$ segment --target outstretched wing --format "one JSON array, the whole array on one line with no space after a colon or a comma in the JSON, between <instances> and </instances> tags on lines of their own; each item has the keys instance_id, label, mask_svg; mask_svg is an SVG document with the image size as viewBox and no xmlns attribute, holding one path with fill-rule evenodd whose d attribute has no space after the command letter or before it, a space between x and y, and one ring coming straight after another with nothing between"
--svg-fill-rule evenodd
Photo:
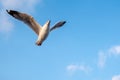
<instances>
[{"instance_id":1,"label":"outstretched wing","mask_svg":"<svg viewBox=\"0 0 120 80\"><path fill-rule=\"evenodd\" d=\"M61 21L57 23L49 30L51 31L55 29L63 26L66 22L67 21Z\"/></svg>"},{"instance_id":2,"label":"outstretched wing","mask_svg":"<svg viewBox=\"0 0 120 80\"><path fill-rule=\"evenodd\" d=\"M39 31L41 30L41 26L35 21L33 17L27 14L16 11L12 10L6 10L8 14L9 14L15 18L21 21L22 21L32 28L37 35L39 35Z\"/></svg>"}]
</instances>

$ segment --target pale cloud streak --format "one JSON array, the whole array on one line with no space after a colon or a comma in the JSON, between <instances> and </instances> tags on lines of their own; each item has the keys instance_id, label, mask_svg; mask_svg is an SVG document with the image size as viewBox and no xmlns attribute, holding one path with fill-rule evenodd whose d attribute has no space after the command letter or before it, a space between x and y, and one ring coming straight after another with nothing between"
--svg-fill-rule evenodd
<instances>
[{"instance_id":1,"label":"pale cloud streak","mask_svg":"<svg viewBox=\"0 0 120 80\"><path fill-rule=\"evenodd\" d=\"M109 49L109 54L112 55L117 55L115 56L120 55L120 46L113 46L113 47Z\"/></svg>"},{"instance_id":2,"label":"pale cloud streak","mask_svg":"<svg viewBox=\"0 0 120 80\"><path fill-rule=\"evenodd\" d=\"M106 64L106 62L108 58L112 58L114 56L119 56L120 54L120 45L116 46L114 46L110 48L105 51L100 51L98 54L98 67L103 68L104 68L104 67Z\"/></svg>"},{"instance_id":3,"label":"pale cloud streak","mask_svg":"<svg viewBox=\"0 0 120 80\"><path fill-rule=\"evenodd\" d=\"M116 75L112 77L112 80L120 80L120 75Z\"/></svg>"},{"instance_id":4,"label":"pale cloud streak","mask_svg":"<svg viewBox=\"0 0 120 80\"><path fill-rule=\"evenodd\" d=\"M72 74L79 71L80 72L88 73L92 70L91 69L90 67L85 65L81 65L71 64L72 65L68 65L66 68L68 72Z\"/></svg>"},{"instance_id":5,"label":"pale cloud streak","mask_svg":"<svg viewBox=\"0 0 120 80\"><path fill-rule=\"evenodd\" d=\"M3 33L8 34L11 30L12 32L13 27L13 23L11 22L7 16L8 15L5 15L3 11L0 13L0 19L1 17L0 22L0 33Z\"/></svg>"},{"instance_id":6,"label":"pale cloud streak","mask_svg":"<svg viewBox=\"0 0 120 80\"><path fill-rule=\"evenodd\" d=\"M37 3L39 2L40 4L41 0L1 0L0 3L1 8L0 11L0 19L1 17L0 22L0 33L6 33L4 34L8 33L8 35L10 31L11 32L13 30L14 24L9 18L8 14L6 13L6 9L11 9L27 12L34 12L34 9Z\"/></svg>"},{"instance_id":7,"label":"pale cloud streak","mask_svg":"<svg viewBox=\"0 0 120 80\"><path fill-rule=\"evenodd\" d=\"M9 9L13 9L26 10L24 11L29 10L30 10L34 9L35 5L39 2L41 2L41 0L28 0L30 1L26 0L1 0L1 2L2 8Z\"/></svg>"},{"instance_id":8,"label":"pale cloud streak","mask_svg":"<svg viewBox=\"0 0 120 80\"><path fill-rule=\"evenodd\" d=\"M98 57L98 66L101 68L103 68L106 62L106 59L107 57L104 52L99 52Z\"/></svg>"}]
</instances>

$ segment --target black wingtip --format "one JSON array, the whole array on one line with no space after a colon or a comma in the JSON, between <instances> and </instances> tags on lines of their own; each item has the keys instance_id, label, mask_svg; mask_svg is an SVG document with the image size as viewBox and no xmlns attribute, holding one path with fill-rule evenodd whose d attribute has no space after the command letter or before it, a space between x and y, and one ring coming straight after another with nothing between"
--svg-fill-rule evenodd
<instances>
[{"instance_id":1,"label":"black wingtip","mask_svg":"<svg viewBox=\"0 0 120 80\"><path fill-rule=\"evenodd\" d=\"M6 10L6 12L10 15L14 17L14 14L18 14L18 11L10 10Z\"/></svg>"},{"instance_id":2,"label":"black wingtip","mask_svg":"<svg viewBox=\"0 0 120 80\"><path fill-rule=\"evenodd\" d=\"M7 10L6 8L6 12L9 13L10 11L11 10Z\"/></svg>"},{"instance_id":3,"label":"black wingtip","mask_svg":"<svg viewBox=\"0 0 120 80\"><path fill-rule=\"evenodd\" d=\"M67 22L65 21L60 22L63 24L61 26L65 24Z\"/></svg>"},{"instance_id":4,"label":"black wingtip","mask_svg":"<svg viewBox=\"0 0 120 80\"><path fill-rule=\"evenodd\" d=\"M7 10L6 8L6 12L11 15L12 15L11 12L11 10Z\"/></svg>"},{"instance_id":5,"label":"black wingtip","mask_svg":"<svg viewBox=\"0 0 120 80\"><path fill-rule=\"evenodd\" d=\"M67 23L65 22L67 21L63 21L63 24Z\"/></svg>"}]
</instances>

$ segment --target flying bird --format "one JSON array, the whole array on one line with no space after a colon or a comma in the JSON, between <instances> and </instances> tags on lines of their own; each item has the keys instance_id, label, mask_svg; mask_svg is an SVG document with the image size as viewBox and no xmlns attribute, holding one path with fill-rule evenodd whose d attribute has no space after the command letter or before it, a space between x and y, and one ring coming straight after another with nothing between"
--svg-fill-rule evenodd
<instances>
[{"instance_id":1,"label":"flying bird","mask_svg":"<svg viewBox=\"0 0 120 80\"><path fill-rule=\"evenodd\" d=\"M61 21L57 23L52 27L50 29L50 22L52 21L49 20L42 26L36 22L34 18L32 16L28 15L28 14L13 10L6 10L8 14L21 21L28 25L38 36L38 38L36 42L36 45L40 46L41 44L42 46L43 41L48 37L49 33L55 29L60 27L64 25L66 22L67 21Z\"/></svg>"}]
</instances>

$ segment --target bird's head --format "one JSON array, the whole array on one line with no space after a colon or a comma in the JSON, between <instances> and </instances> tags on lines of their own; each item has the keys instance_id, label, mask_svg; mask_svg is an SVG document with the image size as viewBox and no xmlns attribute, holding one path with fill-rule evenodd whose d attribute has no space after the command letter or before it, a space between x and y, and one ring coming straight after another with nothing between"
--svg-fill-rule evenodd
<instances>
[{"instance_id":1,"label":"bird's head","mask_svg":"<svg viewBox=\"0 0 120 80\"><path fill-rule=\"evenodd\" d=\"M50 26L50 22L52 21L48 20L46 23L46 25Z\"/></svg>"}]
</instances>

